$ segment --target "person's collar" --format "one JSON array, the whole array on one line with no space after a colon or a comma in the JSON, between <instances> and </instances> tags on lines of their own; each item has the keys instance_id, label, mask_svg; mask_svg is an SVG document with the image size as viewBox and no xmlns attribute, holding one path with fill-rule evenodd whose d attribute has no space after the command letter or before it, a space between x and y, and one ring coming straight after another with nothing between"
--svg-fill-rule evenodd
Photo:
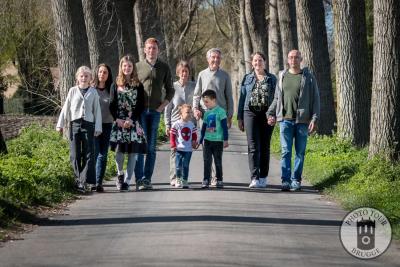
<instances>
[{"instance_id":1,"label":"person's collar","mask_svg":"<svg viewBox=\"0 0 400 267\"><path fill-rule=\"evenodd\" d=\"M208 66L209 71L212 72L216 72L221 68L219 67L215 70L210 70L212 69Z\"/></svg>"},{"instance_id":2,"label":"person's collar","mask_svg":"<svg viewBox=\"0 0 400 267\"><path fill-rule=\"evenodd\" d=\"M155 59L157 60L155 60L153 65L146 57L145 59L146 63L150 65L152 67L154 67L156 64L158 60L158 58Z\"/></svg>"}]
</instances>

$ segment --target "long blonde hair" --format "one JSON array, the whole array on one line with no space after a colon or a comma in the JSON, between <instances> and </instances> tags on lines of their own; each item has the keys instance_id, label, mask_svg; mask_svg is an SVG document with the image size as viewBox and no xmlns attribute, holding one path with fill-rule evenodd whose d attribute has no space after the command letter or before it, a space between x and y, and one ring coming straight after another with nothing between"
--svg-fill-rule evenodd
<instances>
[{"instance_id":1,"label":"long blonde hair","mask_svg":"<svg viewBox=\"0 0 400 267\"><path fill-rule=\"evenodd\" d=\"M129 55L126 55L122 57L119 64L118 76L116 78L116 82L117 86L125 86L127 83L132 86L138 86L140 82L139 81L137 72L133 56ZM132 65L133 66L131 75L129 80L126 80L125 76L123 73L122 68L122 64L125 62L130 62Z\"/></svg>"}]
</instances>

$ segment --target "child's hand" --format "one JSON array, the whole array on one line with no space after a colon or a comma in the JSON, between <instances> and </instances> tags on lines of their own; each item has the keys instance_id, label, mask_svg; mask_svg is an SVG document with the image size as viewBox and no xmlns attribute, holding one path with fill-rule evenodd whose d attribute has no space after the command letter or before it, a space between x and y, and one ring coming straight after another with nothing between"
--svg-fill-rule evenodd
<instances>
[{"instance_id":1,"label":"child's hand","mask_svg":"<svg viewBox=\"0 0 400 267\"><path fill-rule=\"evenodd\" d=\"M230 145L229 144L227 140L223 142L225 143L224 144L223 147L226 148Z\"/></svg>"},{"instance_id":2,"label":"child's hand","mask_svg":"<svg viewBox=\"0 0 400 267\"><path fill-rule=\"evenodd\" d=\"M117 122L118 127L123 128L124 128L125 121L121 119L116 119L116 124Z\"/></svg>"},{"instance_id":3,"label":"child's hand","mask_svg":"<svg viewBox=\"0 0 400 267\"><path fill-rule=\"evenodd\" d=\"M171 151L176 152L177 150L177 148L176 147L173 147L172 146Z\"/></svg>"},{"instance_id":4,"label":"child's hand","mask_svg":"<svg viewBox=\"0 0 400 267\"><path fill-rule=\"evenodd\" d=\"M192 141L192 147L193 149L197 149L199 145L196 141Z\"/></svg>"}]
</instances>

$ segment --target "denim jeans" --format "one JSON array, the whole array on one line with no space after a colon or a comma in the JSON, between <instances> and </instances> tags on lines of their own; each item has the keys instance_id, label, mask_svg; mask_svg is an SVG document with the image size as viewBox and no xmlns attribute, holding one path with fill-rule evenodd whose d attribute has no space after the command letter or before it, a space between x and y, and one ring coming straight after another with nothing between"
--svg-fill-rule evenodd
<instances>
[{"instance_id":1,"label":"denim jeans","mask_svg":"<svg viewBox=\"0 0 400 267\"><path fill-rule=\"evenodd\" d=\"M74 172L76 178L76 182L83 185L85 182L91 184L95 184L96 182L95 174L94 141L94 128L95 126L93 122L89 122L81 119L71 122L70 127L70 159Z\"/></svg>"},{"instance_id":2,"label":"denim jeans","mask_svg":"<svg viewBox=\"0 0 400 267\"><path fill-rule=\"evenodd\" d=\"M267 124L266 116L264 112L260 113L255 113L251 111L244 110L244 125L246 132L248 147L248 159L251 179L267 178L269 172L270 154L270 143L272 134L274 127Z\"/></svg>"},{"instance_id":3,"label":"denim jeans","mask_svg":"<svg viewBox=\"0 0 400 267\"><path fill-rule=\"evenodd\" d=\"M102 132L99 136L95 137L95 148L96 170L96 184L100 186L103 182L103 180L105 173L107 162L108 153L112 123L103 123L102 126Z\"/></svg>"},{"instance_id":4,"label":"denim jeans","mask_svg":"<svg viewBox=\"0 0 400 267\"><path fill-rule=\"evenodd\" d=\"M181 179L186 180L188 179L189 169L190 160L192 155L192 152L178 151L176 151L176 176L178 178L183 178Z\"/></svg>"},{"instance_id":5,"label":"denim jeans","mask_svg":"<svg viewBox=\"0 0 400 267\"><path fill-rule=\"evenodd\" d=\"M129 186L132 177L137 159L137 153L133 153L125 154L121 152L116 152L115 158L118 172L118 175L124 174L123 168L125 156L126 154L128 158L126 174L123 176L125 177L124 182L128 184Z\"/></svg>"},{"instance_id":6,"label":"denim jeans","mask_svg":"<svg viewBox=\"0 0 400 267\"><path fill-rule=\"evenodd\" d=\"M223 141L212 141L204 140L203 147L204 172L204 180L212 181L211 180L211 173L213 158L214 160L217 180L223 181L222 163L223 145Z\"/></svg>"},{"instance_id":7,"label":"denim jeans","mask_svg":"<svg viewBox=\"0 0 400 267\"><path fill-rule=\"evenodd\" d=\"M289 183L293 180L301 182L306 147L308 135L308 125L306 124L295 123L295 121L283 120L280 124L280 130L281 152L281 174L282 182L289 182ZM295 152L294 171L292 177L291 168L292 149L293 143L293 138L294 140Z\"/></svg>"},{"instance_id":8,"label":"denim jeans","mask_svg":"<svg viewBox=\"0 0 400 267\"><path fill-rule=\"evenodd\" d=\"M160 120L160 115L161 113L154 110L150 110L146 109L141 115L141 124L143 128L146 137L147 143L147 155L139 154L135 168L135 175L136 181L143 179L147 179L150 182L154 169L156 157L156 150L158 131Z\"/></svg>"}]
</instances>

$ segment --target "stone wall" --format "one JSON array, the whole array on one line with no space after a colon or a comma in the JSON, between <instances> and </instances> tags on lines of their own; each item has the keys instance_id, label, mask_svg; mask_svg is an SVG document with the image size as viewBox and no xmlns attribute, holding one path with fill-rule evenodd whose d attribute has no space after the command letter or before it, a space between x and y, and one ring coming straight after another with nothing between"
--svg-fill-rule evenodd
<instances>
[{"instance_id":1,"label":"stone wall","mask_svg":"<svg viewBox=\"0 0 400 267\"><path fill-rule=\"evenodd\" d=\"M20 115L0 115L0 129L5 140L7 140L18 136L22 128L29 126L33 123L37 123L43 126L48 125L54 125L54 130L58 118L51 116L42 116Z\"/></svg>"}]
</instances>

